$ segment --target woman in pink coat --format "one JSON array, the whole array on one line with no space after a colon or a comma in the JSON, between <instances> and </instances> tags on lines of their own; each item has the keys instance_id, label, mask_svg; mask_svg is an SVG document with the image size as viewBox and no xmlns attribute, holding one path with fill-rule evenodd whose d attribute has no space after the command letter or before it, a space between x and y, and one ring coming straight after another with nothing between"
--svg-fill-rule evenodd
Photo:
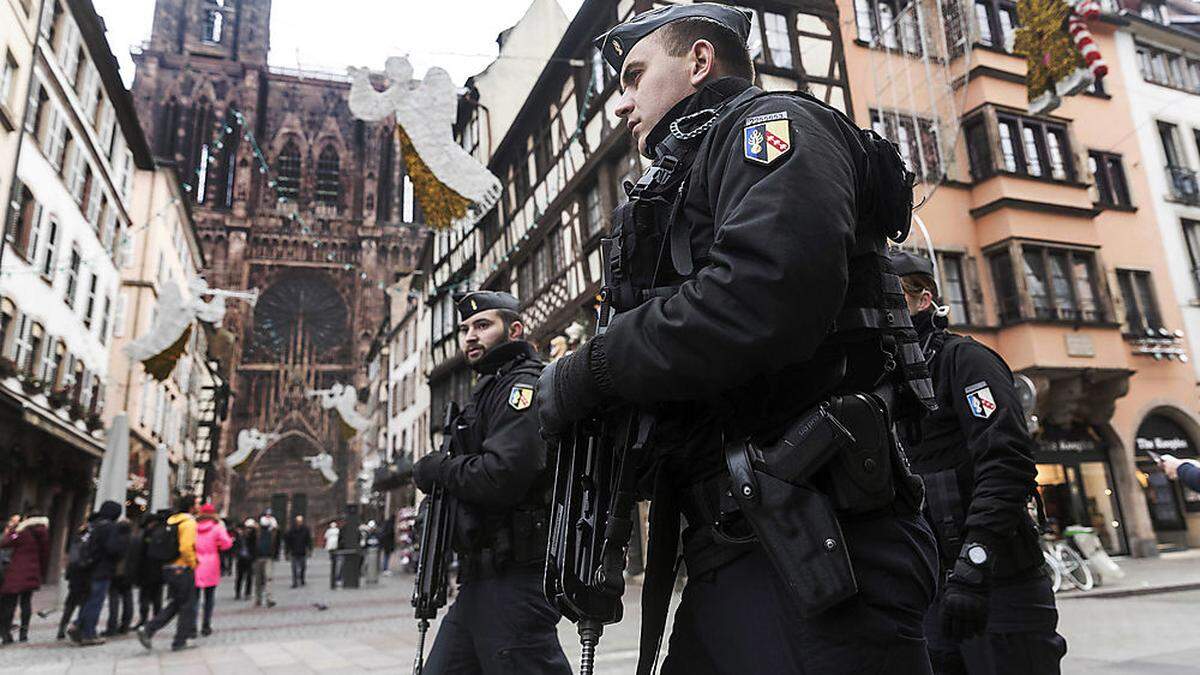
<instances>
[{"instance_id":1,"label":"woman in pink coat","mask_svg":"<svg viewBox=\"0 0 1200 675\"><path fill-rule=\"evenodd\" d=\"M195 571L196 599L195 608L198 614L202 596L204 607L201 635L206 636L211 634L211 620L215 599L215 591L220 582L220 552L232 547L232 539L215 513L215 507L211 504L204 504L197 519L197 537L195 547L198 564Z\"/></svg>"}]
</instances>

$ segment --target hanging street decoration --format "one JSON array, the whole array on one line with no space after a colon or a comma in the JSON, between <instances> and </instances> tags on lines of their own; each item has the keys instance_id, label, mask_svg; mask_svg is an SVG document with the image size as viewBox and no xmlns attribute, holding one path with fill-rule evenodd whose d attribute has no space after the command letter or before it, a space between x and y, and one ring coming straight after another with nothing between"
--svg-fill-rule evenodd
<instances>
[{"instance_id":1,"label":"hanging street decoration","mask_svg":"<svg viewBox=\"0 0 1200 675\"><path fill-rule=\"evenodd\" d=\"M328 453L323 451L316 455L304 457L304 461L309 464L310 468L320 471L323 477L330 483L336 483L339 477L333 467L333 457Z\"/></svg>"},{"instance_id":2,"label":"hanging street decoration","mask_svg":"<svg viewBox=\"0 0 1200 675\"><path fill-rule=\"evenodd\" d=\"M1029 111L1034 114L1047 114L1061 105L1062 98L1079 93L1107 74L1107 67L1086 23L1099 16L1100 6L1095 0L1018 0L1017 9L1020 26L1015 33L1013 52L1026 56Z\"/></svg>"},{"instance_id":3,"label":"hanging street decoration","mask_svg":"<svg viewBox=\"0 0 1200 675\"><path fill-rule=\"evenodd\" d=\"M257 297L257 290L245 292L210 289L203 279L195 279L188 284L194 295L185 301L178 286L171 281L162 285L153 321L150 330L125 346L124 351L131 358L141 362L147 372L159 383L166 380L181 357L186 353L196 320L207 323L219 328L225 313L224 297L235 297L246 300L252 304ZM203 295L214 296L212 301L202 300Z\"/></svg>"},{"instance_id":4,"label":"hanging street decoration","mask_svg":"<svg viewBox=\"0 0 1200 675\"><path fill-rule=\"evenodd\" d=\"M332 409L338 413L342 436L346 440L353 438L356 434L369 426L371 421L356 411L357 395L356 389L352 386L335 383L329 389L321 390L310 390L306 392L307 396L317 398L322 408L327 410Z\"/></svg>"},{"instance_id":5,"label":"hanging street decoration","mask_svg":"<svg viewBox=\"0 0 1200 675\"><path fill-rule=\"evenodd\" d=\"M424 212L426 224L439 229L474 225L499 199L502 190L500 180L455 142L452 131L457 105L456 89L446 71L440 68L429 68L423 80L413 81L411 64L403 57L387 58L385 69L389 82L386 91L378 92L370 82L370 73L367 69L349 68L352 81L348 105L355 117L367 121L380 121L391 115L395 116L397 134L407 172L413 183L414 196Z\"/></svg>"},{"instance_id":6,"label":"hanging street decoration","mask_svg":"<svg viewBox=\"0 0 1200 675\"><path fill-rule=\"evenodd\" d=\"M236 451L225 458L226 467L234 468L247 460L254 452L264 449L280 437L278 433L265 433L255 428L245 428L238 433Z\"/></svg>"}]
</instances>

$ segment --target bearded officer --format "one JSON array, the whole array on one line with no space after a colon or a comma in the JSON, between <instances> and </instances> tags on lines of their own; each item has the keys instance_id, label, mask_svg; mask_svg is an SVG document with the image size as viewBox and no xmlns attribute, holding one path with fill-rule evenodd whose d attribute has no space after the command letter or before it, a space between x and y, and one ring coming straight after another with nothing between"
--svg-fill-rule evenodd
<instances>
[{"instance_id":1,"label":"bearded officer","mask_svg":"<svg viewBox=\"0 0 1200 675\"><path fill-rule=\"evenodd\" d=\"M1035 489L1036 468L1032 454L1033 448L1010 369L997 353L970 338L947 331L948 309L941 306L933 266L930 259L897 249L891 255L894 269L901 278L909 309L930 367L940 408L922 421L906 446L914 469L925 480L927 512L939 544L942 583L925 625L935 672L948 674L1057 673L1066 648L1065 639L1056 632L1058 618L1051 582L1045 573L1037 530L1026 506Z\"/></svg>"},{"instance_id":2,"label":"bearded officer","mask_svg":"<svg viewBox=\"0 0 1200 675\"><path fill-rule=\"evenodd\" d=\"M854 126L844 115L810 96L758 90L746 42L752 24L746 11L711 3L688 3L642 13L596 40L622 86L617 107L641 153L654 161L617 212L610 295L617 312L606 332L547 369L539 384L540 415L549 435L607 406L633 405L654 415L653 455L642 469L641 493L652 500L639 673L650 672L664 623L682 516L687 581L662 669L663 673L742 673L929 672L921 621L934 594L936 564L931 533L919 514L919 482L909 475L890 432L883 401L897 417L932 404L932 394L896 277L888 269L885 238L905 236L911 207L911 183L893 146ZM814 548L806 548L814 531L822 532Z\"/></svg>"},{"instance_id":3,"label":"bearded officer","mask_svg":"<svg viewBox=\"0 0 1200 675\"><path fill-rule=\"evenodd\" d=\"M551 486L546 445L539 433L535 387L543 365L525 335L517 298L505 292L475 291L457 300L459 345L469 365L480 377L459 420L455 423L454 456L434 451L414 465L414 483L427 494L438 483L458 502L454 547L459 556L459 594L441 623L424 670L429 675L448 673L571 673L555 628L561 617L542 595L542 562L546 546L547 512Z\"/></svg>"}]
</instances>

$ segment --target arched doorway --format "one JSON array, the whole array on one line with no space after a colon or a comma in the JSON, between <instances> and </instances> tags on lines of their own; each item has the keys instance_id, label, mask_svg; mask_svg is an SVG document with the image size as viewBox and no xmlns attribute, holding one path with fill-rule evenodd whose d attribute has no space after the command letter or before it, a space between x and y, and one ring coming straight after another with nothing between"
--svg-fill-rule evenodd
<instances>
[{"instance_id":1,"label":"arched doorway","mask_svg":"<svg viewBox=\"0 0 1200 675\"><path fill-rule=\"evenodd\" d=\"M1170 454L1179 457L1200 458L1200 446L1188 429L1193 426L1185 415L1170 408L1158 408L1146 415L1137 430L1135 452L1136 477L1144 495L1160 549L1179 549L1187 547L1188 513L1196 514L1200 518L1200 494L1182 487L1175 481L1171 481L1158 467L1153 458L1156 455Z\"/></svg>"},{"instance_id":2,"label":"arched doorway","mask_svg":"<svg viewBox=\"0 0 1200 675\"><path fill-rule=\"evenodd\" d=\"M289 432L262 451L252 464L246 475L245 494L238 507L244 511L238 517L257 516L269 507L282 527L295 515L304 515L310 527L338 514L340 504L335 483L330 482L305 459L324 452L336 453L336 448L323 448L305 433Z\"/></svg>"}]
</instances>

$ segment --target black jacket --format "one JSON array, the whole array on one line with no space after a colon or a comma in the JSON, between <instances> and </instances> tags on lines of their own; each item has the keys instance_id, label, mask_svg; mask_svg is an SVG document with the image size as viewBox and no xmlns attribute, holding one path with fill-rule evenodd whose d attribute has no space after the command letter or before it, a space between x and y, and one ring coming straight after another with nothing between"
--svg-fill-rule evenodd
<instances>
[{"instance_id":1,"label":"black jacket","mask_svg":"<svg viewBox=\"0 0 1200 675\"><path fill-rule=\"evenodd\" d=\"M278 532L276 528L260 527L254 531L253 558L258 559L268 558L272 559L277 558L280 550Z\"/></svg>"},{"instance_id":2,"label":"black jacket","mask_svg":"<svg viewBox=\"0 0 1200 675\"><path fill-rule=\"evenodd\" d=\"M289 556L297 558L307 557L312 549L312 537L311 533L307 527L299 526L301 527L293 526L284 534L284 541L287 552Z\"/></svg>"},{"instance_id":3,"label":"black jacket","mask_svg":"<svg viewBox=\"0 0 1200 675\"><path fill-rule=\"evenodd\" d=\"M1025 505L1035 488L1036 468L1033 456L1033 445L1009 367L997 353L970 338L934 328L927 311L913 318L929 360L939 408L921 421L919 442L907 444L912 470L926 478L928 504L935 502L937 485L929 476L948 470L954 470L961 506L961 543L978 542L993 545L1020 535L1026 542L1024 554L1033 553L1029 539L1033 525ZM957 551L943 551L943 557L957 556ZM1040 553L1032 561L1040 561Z\"/></svg>"},{"instance_id":4,"label":"black jacket","mask_svg":"<svg viewBox=\"0 0 1200 675\"><path fill-rule=\"evenodd\" d=\"M104 503L92 517L90 525L92 534L88 543L95 555L95 563L91 570L91 579L96 580L111 579L115 574L118 563L125 555L129 542L128 530L122 532L115 521L120 515L120 505L110 501Z\"/></svg>"},{"instance_id":5,"label":"black jacket","mask_svg":"<svg viewBox=\"0 0 1200 675\"><path fill-rule=\"evenodd\" d=\"M774 426L816 403L833 389L833 360L818 352L843 304L859 218L859 197L867 175L867 156L856 128L832 111L811 100L783 94L766 94L729 111L705 136L690 165L681 221L671 227L686 227L695 273L688 278L667 271L658 281L659 285L681 284L677 294L654 298L619 314L592 347L593 370L601 389L612 397L656 410L659 423L655 444L677 482L689 484L721 471L720 431L731 419L748 434L760 431L755 425ZM783 119L789 150L765 165L749 159L746 132L755 118ZM648 145L661 138L673 118L729 100L751 86L745 80L726 78L706 86L668 115L652 132ZM671 256L663 255L659 267L672 270Z\"/></svg>"}]
</instances>

